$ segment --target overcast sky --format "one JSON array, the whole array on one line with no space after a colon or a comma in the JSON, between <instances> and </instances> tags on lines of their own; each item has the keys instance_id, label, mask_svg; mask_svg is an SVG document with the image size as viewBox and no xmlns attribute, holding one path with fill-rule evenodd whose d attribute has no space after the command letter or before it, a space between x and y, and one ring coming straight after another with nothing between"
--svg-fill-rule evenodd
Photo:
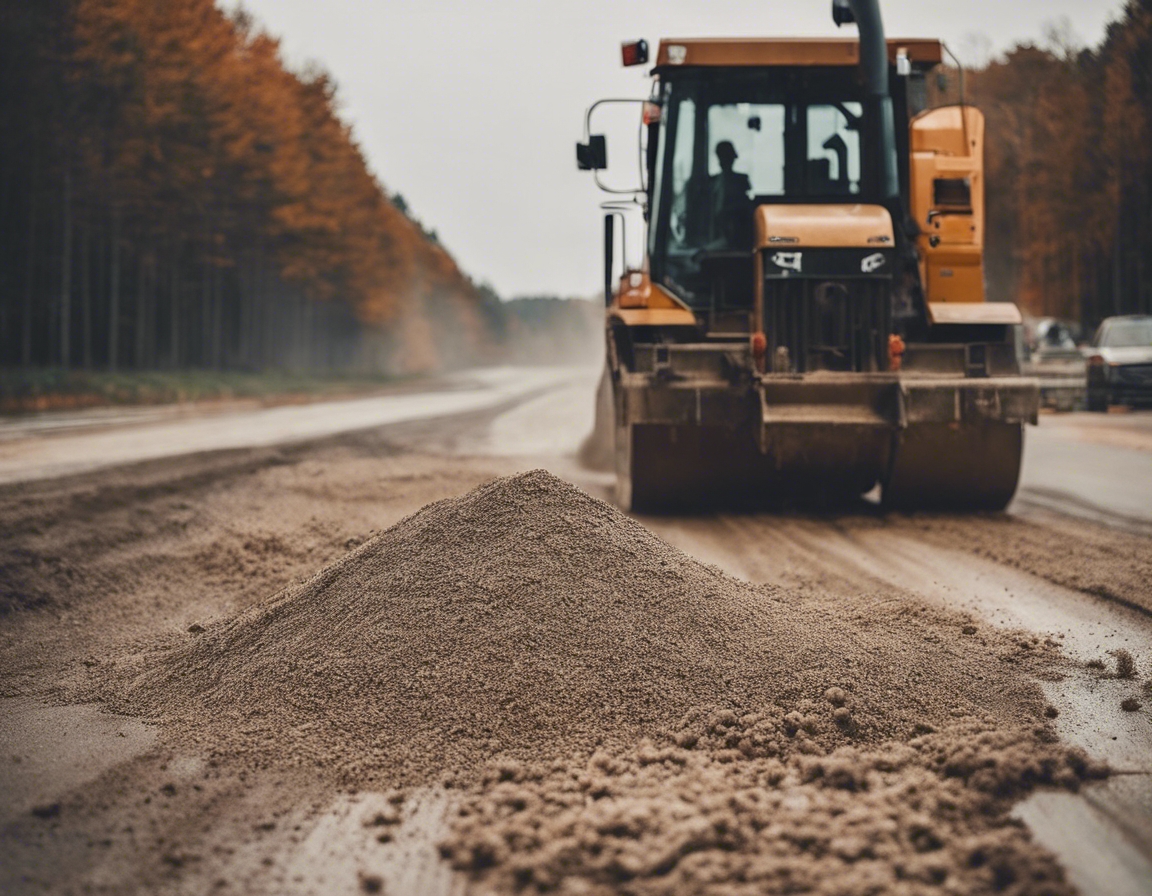
<instances>
[{"instance_id":1,"label":"overcast sky","mask_svg":"<svg viewBox=\"0 0 1152 896\"><path fill-rule=\"evenodd\" d=\"M655 49L659 37L835 35L829 0L356 0L245 0L244 5L281 42L290 65L316 61L336 76L343 112L378 176L390 191L403 193L414 213L438 234L468 274L492 283L504 297L528 294L594 295L600 287L600 194L574 163L574 144L582 135L584 109L600 96L644 96L649 86L644 70L620 67L619 42L644 36ZM967 63L1002 52L1018 41L1042 41L1046 29L1065 20L1077 42L1093 46L1122 8L1122 0L972 0L950 4L928 0L881 0L888 36L942 37ZM631 128L626 135L609 129L609 154L615 171L621 160L632 161L635 138ZM854 26L838 33L853 36Z\"/></svg>"}]
</instances>

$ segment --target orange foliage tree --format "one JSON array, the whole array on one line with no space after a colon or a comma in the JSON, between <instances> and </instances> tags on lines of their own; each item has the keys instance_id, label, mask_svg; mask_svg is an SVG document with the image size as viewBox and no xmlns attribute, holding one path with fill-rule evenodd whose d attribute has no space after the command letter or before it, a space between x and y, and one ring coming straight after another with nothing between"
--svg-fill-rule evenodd
<instances>
[{"instance_id":1,"label":"orange foliage tree","mask_svg":"<svg viewBox=\"0 0 1152 896\"><path fill-rule=\"evenodd\" d=\"M0 167L0 363L33 365L269 367L434 366L475 362L493 348L477 291L444 249L390 201L336 110L335 85L323 71L292 72L282 63L278 43L242 12L228 17L210 0L39 0L32 4L6 4L0 26L0 133L4 152ZM416 353L402 345L407 330L423 334Z\"/></svg>"},{"instance_id":2,"label":"orange foliage tree","mask_svg":"<svg viewBox=\"0 0 1152 896\"><path fill-rule=\"evenodd\" d=\"M1061 47L1020 46L969 77L969 98L987 114L988 258L989 289L993 297L1018 301L1032 313L1078 320L1091 327L1106 315L1152 311L1152 0L1129 0L1120 19L1111 24L1102 45L1092 50L1074 51Z\"/></svg>"}]
</instances>

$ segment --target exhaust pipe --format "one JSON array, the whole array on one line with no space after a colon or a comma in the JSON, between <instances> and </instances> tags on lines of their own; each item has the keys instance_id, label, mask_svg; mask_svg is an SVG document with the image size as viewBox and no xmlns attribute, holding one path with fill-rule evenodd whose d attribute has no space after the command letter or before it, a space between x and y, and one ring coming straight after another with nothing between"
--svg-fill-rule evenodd
<instances>
[{"instance_id":1,"label":"exhaust pipe","mask_svg":"<svg viewBox=\"0 0 1152 896\"><path fill-rule=\"evenodd\" d=\"M865 89L864 117L865 139L873 148L872 178L885 202L899 199L894 115L889 87L889 67L887 45L878 0L833 0L833 18L837 26L854 21L858 26L860 49L860 70Z\"/></svg>"}]
</instances>

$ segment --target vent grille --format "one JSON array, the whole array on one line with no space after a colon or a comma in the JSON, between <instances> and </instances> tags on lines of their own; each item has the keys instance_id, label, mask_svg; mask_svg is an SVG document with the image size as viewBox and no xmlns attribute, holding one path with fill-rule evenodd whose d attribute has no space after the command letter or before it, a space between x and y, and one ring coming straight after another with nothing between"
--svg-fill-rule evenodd
<instances>
[{"instance_id":1,"label":"vent grille","mask_svg":"<svg viewBox=\"0 0 1152 896\"><path fill-rule=\"evenodd\" d=\"M888 340L891 329L890 283L886 279L824 280L802 278L772 279L765 281L765 334L768 340L768 367L774 371L803 373L821 370L859 372L875 372L888 370ZM786 349L786 370L783 365L781 348Z\"/></svg>"}]
</instances>

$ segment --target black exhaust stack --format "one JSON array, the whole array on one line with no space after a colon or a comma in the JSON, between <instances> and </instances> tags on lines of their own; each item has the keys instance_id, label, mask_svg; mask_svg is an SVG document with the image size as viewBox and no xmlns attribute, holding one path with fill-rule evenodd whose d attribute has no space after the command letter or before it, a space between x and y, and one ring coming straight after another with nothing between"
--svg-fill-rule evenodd
<instances>
[{"instance_id":1,"label":"black exhaust stack","mask_svg":"<svg viewBox=\"0 0 1152 896\"><path fill-rule=\"evenodd\" d=\"M864 115L864 138L867 145L873 147L871 166L871 180L876 186L883 201L892 202L899 198L894 116L889 86L889 67L887 45L878 0L833 0L833 19L838 26L855 21L858 27L860 48L860 70L865 90Z\"/></svg>"}]
</instances>

